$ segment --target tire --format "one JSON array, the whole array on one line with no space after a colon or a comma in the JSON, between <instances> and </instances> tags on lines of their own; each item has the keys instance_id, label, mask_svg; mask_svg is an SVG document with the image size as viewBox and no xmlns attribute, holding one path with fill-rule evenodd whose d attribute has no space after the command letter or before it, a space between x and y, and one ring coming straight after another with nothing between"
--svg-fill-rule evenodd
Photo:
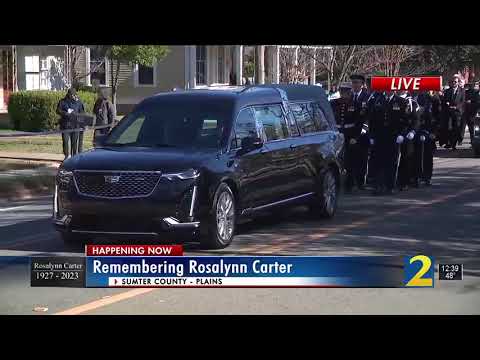
<instances>
[{"instance_id":1,"label":"tire","mask_svg":"<svg viewBox=\"0 0 480 360\"><path fill-rule=\"evenodd\" d=\"M328 169L324 174L319 184L319 189L315 197L314 202L310 206L310 211L317 216L324 218L331 218L335 215L337 207L339 190L338 186L338 182L336 177L332 169Z\"/></svg>"},{"instance_id":2,"label":"tire","mask_svg":"<svg viewBox=\"0 0 480 360\"><path fill-rule=\"evenodd\" d=\"M221 249L227 247L232 241L235 233L237 216L236 215L236 204L234 195L229 186L225 183L221 183L215 193L207 224L207 228L200 240L202 247L206 249Z\"/></svg>"}]
</instances>

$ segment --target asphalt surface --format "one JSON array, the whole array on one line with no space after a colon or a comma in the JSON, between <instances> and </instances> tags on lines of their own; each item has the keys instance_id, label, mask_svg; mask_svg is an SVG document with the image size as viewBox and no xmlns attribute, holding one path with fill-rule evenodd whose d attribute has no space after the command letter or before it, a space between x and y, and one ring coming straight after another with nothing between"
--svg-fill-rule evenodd
<instances>
[{"instance_id":1,"label":"asphalt surface","mask_svg":"<svg viewBox=\"0 0 480 360\"><path fill-rule=\"evenodd\" d=\"M434 256L437 262L464 263L464 281L439 281L435 274L435 289L211 289L101 289L31 288L28 260L18 256L53 255L80 255L83 250L66 248L51 226L51 196L12 203L0 202L0 314L282 314L480 314L480 159L474 159L471 150L465 147L454 152L440 149L435 159L433 185L398 193L393 196L375 197L366 192L342 196L336 216L331 220L317 220L308 215L305 208L300 207L258 219L240 226L232 245L226 249L217 251L203 251L195 244L185 244L186 255L286 255L414 255L420 253Z\"/></svg>"}]
</instances>

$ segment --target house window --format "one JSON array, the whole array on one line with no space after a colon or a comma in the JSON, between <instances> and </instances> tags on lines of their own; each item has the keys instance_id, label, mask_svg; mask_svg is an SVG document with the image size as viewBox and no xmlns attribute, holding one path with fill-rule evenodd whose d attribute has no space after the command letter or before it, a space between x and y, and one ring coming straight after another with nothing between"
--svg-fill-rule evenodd
<instances>
[{"instance_id":1,"label":"house window","mask_svg":"<svg viewBox=\"0 0 480 360\"><path fill-rule=\"evenodd\" d=\"M196 84L198 85L202 85L206 84L206 46L197 46L196 49Z\"/></svg>"},{"instance_id":2,"label":"house window","mask_svg":"<svg viewBox=\"0 0 480 360\"><path fill-rule=\"evenodd\" d=\"M107 77L106 74L106 58L100 54L98 50L93 47L90 50L90 82L105 86Z\"/></svg>"},{"instance_id":3,"label":"house window","mask_svg":"<svg viewBox=\"0 0 480 360\"><path fill-rule=\"evenodd\" d=\"M223 46L219 46L218 49L218 83L226 83L225 76L225 49Z\"/></svg>"},{"instance_id":4,"label":"house window","mask_svg":"<svg viewBox=\"0 0 480 360\"><path fill-rule=\"evenodd\" d=\"M138 85L154 85L154 69L153 67L145 66L139 64L138 67Z\"/></svg>"},{"instance_id":5,"label":"house window","mask_svg":"<svg viewBox=\"0 0 480 360\"><path fill-rule=\"evenodd\" d=\"M39 56L25 56L25 62L26 90L36 90L40 89L40 61Z\"/></svg>"}]
</instances>

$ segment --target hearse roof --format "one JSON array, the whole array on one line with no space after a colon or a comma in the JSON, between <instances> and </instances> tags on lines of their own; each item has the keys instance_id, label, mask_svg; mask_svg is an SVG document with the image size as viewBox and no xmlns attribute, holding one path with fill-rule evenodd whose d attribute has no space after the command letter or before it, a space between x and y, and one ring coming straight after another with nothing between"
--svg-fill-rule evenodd
<instances>
[{"instance_id":1,"label":"hearse roof","mask_svg":"<svg viewBox=\"0 0 480 360\"><path fill-rule=\"evenodd\" d=\"M164 100L181 101L185 100L200 101L216 101L220 100L241 106L255 105L260 104L281 102L281 98L279 92L273 88L260 88L238 87L227 87L219 89L213 89L209 88L205 89L183 90L161 93L150 97L142 101L141 104L144 105L163 101Z\"/></svg>"}]
</instances>

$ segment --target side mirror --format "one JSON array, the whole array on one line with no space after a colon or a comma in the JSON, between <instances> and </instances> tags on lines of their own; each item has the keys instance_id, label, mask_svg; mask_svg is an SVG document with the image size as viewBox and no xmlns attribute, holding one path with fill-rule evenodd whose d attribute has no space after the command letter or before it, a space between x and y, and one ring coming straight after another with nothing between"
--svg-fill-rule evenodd
<instances>
[{"instance_id":1,"label":"side mirror","mask_svg":"<svg viewBox=\"0 0 480 360\"><path fill-rule=\"evenodd\" d=\"M242 150L246 151L250 151L261 148L263 145L263 140L257 137L244 137L241 142L241 146Z\"/></svg>"},{"instance_id":2,"label":"side mirror","mask_svg":"<svg viewBox=\"0 0 480 360\"><path fill-rule=\"evenodd\" d=\"M94 147L102 147L104 144L108 134L96 134L94 138Z\"/></svg>"}]
</instances>

